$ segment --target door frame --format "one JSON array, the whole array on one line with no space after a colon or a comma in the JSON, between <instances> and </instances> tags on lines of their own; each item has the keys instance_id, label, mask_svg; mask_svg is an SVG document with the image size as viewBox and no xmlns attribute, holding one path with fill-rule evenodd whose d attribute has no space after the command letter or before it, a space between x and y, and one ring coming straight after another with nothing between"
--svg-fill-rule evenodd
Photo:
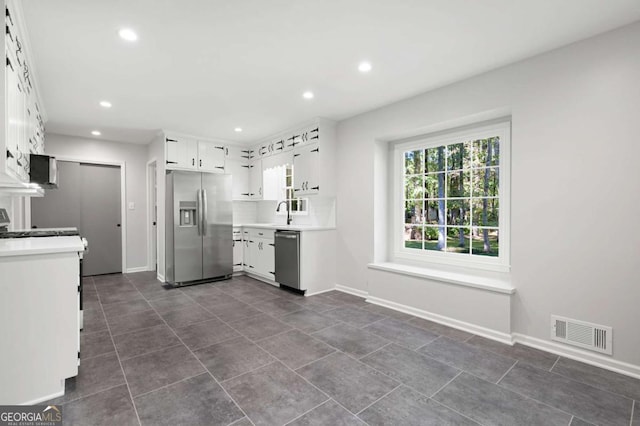
<instances>
[{"instance_id":1,"label":"door frame","mask_svg":"<svg viewBox=\"0 0 640 426\"><path fill-rule=\"evenodd\" d=\"M155 255L156 265L156 270L158 266L159 236L159 227L156 216L156 228L155 232L156 242L156 253L151 252L153 232L153 202L155 194L156 206L158 203L158 195L155 188L152 187L152 173L155 173L156 189L158 185L157 178L157 172L158 162L156 157L152 157L146 164L146 178L147 198L146 202L147 214L147 271L153 271L153 258Z\"/></svg>"},{"instance_id":2,"label":"door frame","mask_svg":"<svg viewBox=\"0 0 640 426\"><path fill-rule=\"evenodd\" d=\"M54 154L48 154L55 157L57 161L75 162L89 164L113 166L120 168L120 174L121 218L121 242L122 246L121 250L122 258L122 273L130 272L127 269L127 241L126 237L127 233L126 196L126 161L107 161L62 155L58 155Z\"/></svg>"}]
</instances>

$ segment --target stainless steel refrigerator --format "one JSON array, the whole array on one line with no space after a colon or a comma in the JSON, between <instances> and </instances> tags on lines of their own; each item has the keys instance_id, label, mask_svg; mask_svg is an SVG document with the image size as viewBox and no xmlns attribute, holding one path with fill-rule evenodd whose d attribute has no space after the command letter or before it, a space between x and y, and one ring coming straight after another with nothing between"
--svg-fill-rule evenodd
<instances>
[{"instance_id":1,"label":"stainless steel refrigerator","mask_svg":"<svg viewBox=\"0 0 640 426\"><path fill-rule=\"evenodd\" d=\"M175 171L168 171L166 177L166 236L165 241L166 267L165 280L171 284L179 285L210 281L231 277L233 268L232 215L232 186L231 175Z\"/></svg>"}]
</instances>

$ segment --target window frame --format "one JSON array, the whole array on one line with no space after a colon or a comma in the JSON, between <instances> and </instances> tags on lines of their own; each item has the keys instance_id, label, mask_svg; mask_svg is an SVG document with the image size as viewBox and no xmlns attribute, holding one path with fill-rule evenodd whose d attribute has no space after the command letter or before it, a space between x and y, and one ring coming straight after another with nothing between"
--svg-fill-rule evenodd
<instances>
[{"instance_id":1,"label":"window frame","mask_svg":"<svg viewBox=\"0 0 640 426\"><path fill-rule=\"evenodd\" d=\"M503 272L508 272L510 268L510 228L511 124L511 120L501 120L491 124L480 124L469 126L462 130L454 130L442 133L421 136L407 140L393 142L392 203L392 220L390 235L393 241L392 248L394 261L401 263L406 262L423 264L432 263ZM498 136L500 140L499 187L498 201L499 205L499 255L496 257L430 250L405 248L404 244L405 220L405 160L404 155L406 151L421 150ZM474 228L472 222L469 228Z\"/></svg>"},{"instance_id":2,"label":"window frame","mask_svg":"<svg viewBox=\"0 0 640 426\"><path fill-rule=\"evenodd\" d=\"M284 193L285 198L282 200L278 200L278 202L283 201L287 201L287 208L289 211L291 216L307 216L309 208L309 202L308 198L302 197L297 197L289 198L288 194L290 193L293 194L294 190L293 184L293 180L295 172L293 164L287 164L285 167L285 187L281 189ZM281 210L276 212L276 216L286 216L288 212ZM297 201L298 206L296 210L292 210L292 205L294 201ZM286 186L287 177L291 176L291 186ZM300 203L302 202L305 208L304 210L300 210ZM288 169L290 166L291 172L290 176L288 173Z\"/></svg>"}]
</instances>

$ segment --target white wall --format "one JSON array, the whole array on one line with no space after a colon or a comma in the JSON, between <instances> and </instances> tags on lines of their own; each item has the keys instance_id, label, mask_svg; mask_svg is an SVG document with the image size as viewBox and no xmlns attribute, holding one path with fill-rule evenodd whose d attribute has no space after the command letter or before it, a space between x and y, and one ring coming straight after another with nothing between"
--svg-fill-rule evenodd
<instances>
[{"instance_id":1,"label":"white wall","mask_svg":"<svg viewBox=\"0 0 640 426\"><path fill-rule=\"evenodd\" d=\"M165 176L166 172L165 167L164 151L165 147L164 137L160 134L146 147L147 161L155 161L156 163L157 217L157 272L159 280L164 281L165 273L165 189L166 183Z\"/></svg>"},{"instance_id":2,"label":"white wall","mask_svg":"<svg viewBox=\"0 0 640 426\"><path fill-rule=\"evenodd\" d=\"M135 202L135 210L126 209L126 245L127 251L126 266L127 270L147 267L147 254L146 177L147 145L131 144L46 133L46 151L48 155L72 158L76 160L115 162L124 162L126 173L126 203Z\"/></svg>"},{"instance_id":3,"label":"white wall","mask_svg":"<svg viewBox=\"0 0 640 426\"><path fill-rule=\"evenodd\" d=\"M385 180L375 171L381 168L376 141L423 134L434 126L493 111L510 113L512 117L511 277L517 291L512 304L512 331L548 341L550 314L556 314L614 326L614 359L640 366L640 309L640 228L634 224L640 209L640 145L637 138L640 133L640 24L636 24L343 121L338 126L338 203L337 284L367 291L367 263L384 256L375 223L386 202L375 195L374 188ZM406 300L410 288L387 278L385 295Z\"/></svg>"}]
</instances>

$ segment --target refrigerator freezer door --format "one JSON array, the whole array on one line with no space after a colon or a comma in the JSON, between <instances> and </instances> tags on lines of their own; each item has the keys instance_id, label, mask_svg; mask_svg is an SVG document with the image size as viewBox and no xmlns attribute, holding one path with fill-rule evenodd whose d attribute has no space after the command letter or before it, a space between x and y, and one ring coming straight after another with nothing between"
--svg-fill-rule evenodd
<instances>
[{"instance_id":1,"label":"refrigerator freezer door","mask_svg":"<svg viewBox=\"0 0 640 426\"><path fill-rule=\"evenodd\" d=\"M201 232L201 174L197 173L173 171L167 174L167 195L166 262L166 280L172 283L179 283L203 279L202 266L203 252ZM190 220L185 220L186 216Z\"/></svg>"},{"instance_id":2,"label":"refrigerator freezer door","mask_svg":"<svg viewBox=\"0 0 640 426\"><path fill-rule=\"evenodd\" d=\"M233 270L233 250L232 187L231 175L203 173L202 178L203 202L203 228L203 279L232 275Z\"/></svg>"}]
</instances>

